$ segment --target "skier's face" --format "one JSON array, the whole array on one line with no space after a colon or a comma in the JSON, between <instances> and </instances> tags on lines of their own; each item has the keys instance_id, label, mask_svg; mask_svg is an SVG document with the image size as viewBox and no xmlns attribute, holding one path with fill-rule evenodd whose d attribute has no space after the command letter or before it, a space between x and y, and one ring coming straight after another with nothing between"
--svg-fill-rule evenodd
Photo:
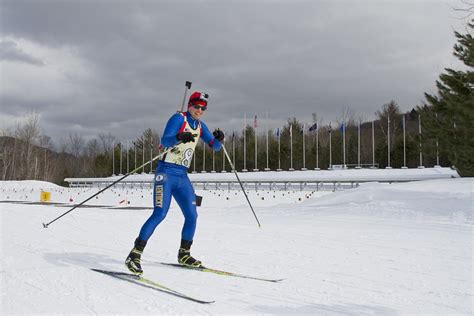
<instances>
[{"instance_id":1,"label":"skier's face","mask_svg":"<svg viewBox=\"0 0 474 316\"><path fill-rule=\"evenodd\" d=\"M199 106L193 107L195 106L190 106L188 109L188 110L193 118L197 120L198 120L203 116L204 112L202 109L203 108Z\"/></svg>"}]
</instances>

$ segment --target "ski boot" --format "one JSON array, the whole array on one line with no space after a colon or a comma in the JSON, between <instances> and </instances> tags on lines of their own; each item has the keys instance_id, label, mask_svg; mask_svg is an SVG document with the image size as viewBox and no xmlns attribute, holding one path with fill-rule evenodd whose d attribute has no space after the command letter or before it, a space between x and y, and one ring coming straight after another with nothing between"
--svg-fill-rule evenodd
<instances>
[{"instance_id":1,"label":"ski boot","mask_svg":"<svg viewBox=\"0 0 474 316\"><path fill-rule=\"evenodd\" d=\"M133 273L139 275L143 274L143 271L141 265L141 256L145 247L147 242L139 239L137 238L135 241L135 245L126 259L125 262L126 267Z\"/></svg>"},{"instance_id":2,"label":"ski boot","mask_svg":"<svg viewBox=\"0 0 474 316\"><path fill-rule=\"evenodd\" d=\"M202 267L202 265L201 261L197 260L190 255L190 249L193 242L191 239L191 241L185 240L181 240L181 245L178 254L178 263L182 265L191 267L195 268Z\"/></svg>"}]
</instances>

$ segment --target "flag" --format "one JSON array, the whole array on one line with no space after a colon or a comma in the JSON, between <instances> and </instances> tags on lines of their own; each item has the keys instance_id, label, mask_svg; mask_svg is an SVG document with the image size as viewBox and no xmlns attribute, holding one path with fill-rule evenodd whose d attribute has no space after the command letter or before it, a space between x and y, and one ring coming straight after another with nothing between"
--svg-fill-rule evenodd
<instances>
[{"instance_id":1,"label":"flag","mask_svg":"<svg viewBox=\"0 0 474 316\"><path fill-rule=\"evenodd\" d=\"M309 128L309 132L311 132L315 130L317 130L317 123L315 123Z\"/></svg>"},{"instance_id":2,"label":"flag","mask_svg":"<svg viewBox=\"0 0 474 316\"><path fill-rule=\"evenodd\" d=\"M290 125L289 133L291 137L292 135L292 125Z\"/></svg>"},{"instance_id":3,"label":"flag","mask_svg":"<svg viewBox=\"0 0 474 316\"><path fill-rule=\"evenodd\" d=\"M280 133L279 128L277 128L276 135L278 138L280 135Z\"/></svg>"},{"instance_id":4,"label":"flag","mask_svg":"<svg viewBox=\"0 0 474 316\"><path fill-rule=\"evenodd\" d=\"M235 132L233 132L232 136L232 140L234 140L235 134Z\"/></svg>"},{"instance_id":5,"label":"flag","mask_svg":"<svg viewBox=\"0 0 474 316\"><path fill-rule=\"evenodd\" d=\"M257 115L255 115L254 120L254 128L257 128L258 127L257 120Z\"/></svg>"},{"instance_id":6,"label":"flag","mask_svg":"<svg viewBox=\"0 0 474 316\"><path fill-rule=\"evenodd\" d=\"M345 123L341 123L339 130L342 134L344 131L344 127L345 129L344 124Z\"/></svg>"}]
</instances>

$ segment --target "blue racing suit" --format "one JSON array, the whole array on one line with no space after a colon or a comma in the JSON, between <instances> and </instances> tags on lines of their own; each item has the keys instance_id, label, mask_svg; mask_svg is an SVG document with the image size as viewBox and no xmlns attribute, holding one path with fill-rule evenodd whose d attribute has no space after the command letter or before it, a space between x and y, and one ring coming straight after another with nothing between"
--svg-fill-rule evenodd
<instances>
[{"instance_id":1,"label":"blue racing suit","mask_svg":"<svg viewBox=\"0 0 474 316\"><path fill-rule=\"evenodd\" d=\"M185 219L181 234L183 240L192 241L194 236L198 214L197 214L194 190L187 174L187 167L183 165L168 162L163 160L159 160L155 173L153 196L154 209L152 215L149 217L140 230L139 239L147 241L153 233L155 229L163 220L166 216L170 206L172 195L181 209ZM196 129L200 126L200 133L199 137L211 147L215 151L221 150L221 143L214 138L204 122L193 119L189 112L183 113L178 112L171 117L167 123L161 141L161 145L165 147L174 147L178 142L176 136L182 130L185 123L184 117L191 128Z\"/></svg>"}]
</instances>

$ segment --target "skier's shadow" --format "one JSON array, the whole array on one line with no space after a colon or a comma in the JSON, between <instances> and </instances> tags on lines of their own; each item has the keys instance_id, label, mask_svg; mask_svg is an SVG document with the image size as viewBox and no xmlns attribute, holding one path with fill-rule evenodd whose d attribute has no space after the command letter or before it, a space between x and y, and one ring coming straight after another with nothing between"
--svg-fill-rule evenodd
<instances>
[{"instance_id":1,"label":"skier's shadow","mask_svg":"<svg viewBox=\"0 0 474 316\"><path fill-rule=\"evenodd\" d=\"M78 252L72 253L45 253L44 257L46 261L54 265L62 267L72 266L80 266L86 268L102 268L102 269L114 267L119 267L123 266L124 261L113 259L108 256L95 253L82 253Z\"/></svg>"}]
</instances>

